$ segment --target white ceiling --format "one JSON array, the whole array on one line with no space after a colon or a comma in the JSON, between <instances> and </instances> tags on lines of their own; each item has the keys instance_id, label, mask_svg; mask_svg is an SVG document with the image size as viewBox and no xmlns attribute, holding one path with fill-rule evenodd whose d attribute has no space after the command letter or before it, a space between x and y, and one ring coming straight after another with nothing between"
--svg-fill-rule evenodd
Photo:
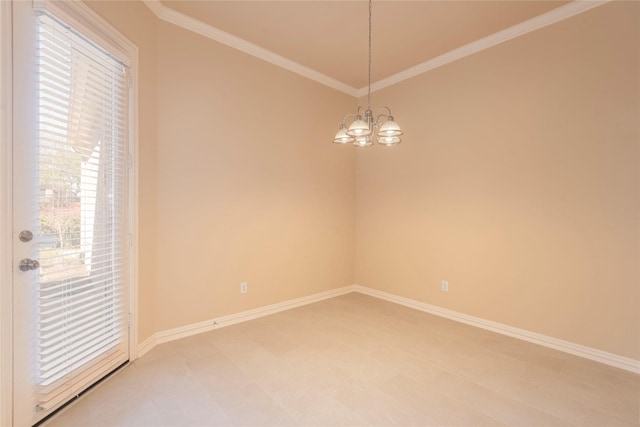
<instances>
[{"instance_id":1,"label":"white ceiling","mask_svg":"<svg viewBox=\"0 0 640 427\"><path fill-rule=\"evenodd\" d=\"M367 51L368 1L236 1L146 0L147 5L161 18L197 32L353 95L361 95L367 84ZM374 90L533 30L599 5L604 1L579 1L477 0L405 1L373 1L372 82L376 82Z\"/></svg>"}]
</instances>

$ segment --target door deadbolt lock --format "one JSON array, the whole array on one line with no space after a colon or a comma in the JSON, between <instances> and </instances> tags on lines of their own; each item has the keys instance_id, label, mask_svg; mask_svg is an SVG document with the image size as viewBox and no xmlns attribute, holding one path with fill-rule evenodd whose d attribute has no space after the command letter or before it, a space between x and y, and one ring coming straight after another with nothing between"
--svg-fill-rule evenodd
<instances>
[{"instance_id":1,"label":"door deadbolt lock","mask_svg":"<svg viewBox=\"0 0 640 427\"><path fill-rule=\"evenodd\" d=\"M26 272L26 271L38 269L40 265L39 261L30 259L28 258L24 258L26 259L21 260L19 266L20 270Z\"/></svg>"},{"instance_id":2,"label":"door deadbolt lock","mask_svg":"<svg viewBox=\"0 0 640 427\"><path fill-rule=\"evenodd\" d=\"M27 230L24 230L20 232L19 237L20 241L23 242L30 242L33 238L33 234L31 231Z\"/></svg>"}]
</instances>

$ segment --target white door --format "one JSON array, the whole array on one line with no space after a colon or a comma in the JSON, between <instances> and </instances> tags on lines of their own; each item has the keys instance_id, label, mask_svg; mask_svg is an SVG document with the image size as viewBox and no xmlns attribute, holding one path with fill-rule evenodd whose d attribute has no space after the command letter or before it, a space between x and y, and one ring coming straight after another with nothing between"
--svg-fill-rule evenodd
<instances>
[{"instance_id":1,"label":"white door","mask_svg":"<svg viewBox=\"0 0 640 427\"><path fill-rule=\"evenodd\" d=\"M127 69L120 61L58 17L33 9L32 2L14 1L12 6L13 42L13 204L14 386L14 426L31 426L44 418L129 359L128 247L127 89Z\"/></svg>"}]
</instances>

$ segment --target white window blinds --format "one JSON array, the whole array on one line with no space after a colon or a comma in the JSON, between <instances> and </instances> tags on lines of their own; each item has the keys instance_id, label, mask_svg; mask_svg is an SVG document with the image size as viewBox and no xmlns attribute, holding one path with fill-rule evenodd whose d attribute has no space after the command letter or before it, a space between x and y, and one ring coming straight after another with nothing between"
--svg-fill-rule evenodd
<instances>
[{"instance_id":1,"label":"white window blinds","mask_svg":"<svg viewBox=\"0 0 640 427\"><path fill-rule=\"evenodd\" d=\"M45 410L53 408L74 395L128 359L127 210L127 152L127 69L122 63L94 44L47 14L38 17L38 177L39 251L40 269L37 299L38 329L36 370L39 408Z\"/></svg>"}]
</instances>

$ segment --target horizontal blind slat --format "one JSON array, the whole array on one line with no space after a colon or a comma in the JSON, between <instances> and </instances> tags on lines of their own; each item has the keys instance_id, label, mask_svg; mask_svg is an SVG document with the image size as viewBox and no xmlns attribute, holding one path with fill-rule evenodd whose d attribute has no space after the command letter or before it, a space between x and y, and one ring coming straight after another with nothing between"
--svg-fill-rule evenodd
<instances>
[{"instance_id":1,"label":"horizontal blind slat","mask_svg":"<svg viewBox=\"0 0 640 427\"><path fill-rule=\"evenodd\" d=\"M87 272L87 274L79 276L75 275L71 276L67 275L66 277L62 274L68 272L72 274L78 268L71 267L44 273L40 275L41 281L45 284L60 282L60 287L67 287L72 286L77 283L82 283L91 280L95 282L95 280L105 276L105 272L122 273L123 269L118 267L125 265L120 263L117 264L106 261L102 263L92 263L91 273ZM50 290L50 285L42 289L42 291L46 291ZM51 276L58 278L54 280L46 280ZM41 264L41 269L48 266L45 264ZM103 272L100 274L94 274L98 272ZM41 293L41 296L48 296Z\"/></svg>"},{"instance_id":2,"label":"horizontal blind slat","mask_svg":"<svg viewBox=\"0 0 640 427\"><path fill-rule=\"evenodd\" d=\"M67 389L76 390L89 379L98 375L98 378L102 376L106 370L111 371L110 366L115 367L119 365L128 359L125 351L121 347L116 347L105 352L104 357L100 359L86 364L82 367L77 369L74 373L67 375L60 379L52 381L49 381L37 390L38 400L41 404L49 405L62 393L68 393Z\"/></svg>"},{"instance_id":3,"label":"horizontal blind slat","mask_svg":"<svg viewBox=\"0 0 640 427\"><path fill-rule=\"evenodd\" d=\"M39 331L38 354L41 400L42 407L53 407L66 399L69 391L82 386L122 358L123 351L114 352L109 349L126 348L126 311L127 233L125 197L127 193L126 136L127 119L125 66L103 50L44 13L39 19L38 85L39 143L38 163L40 192L39 197L41 224L38 239L41 255L40 286L38 290L38 319ZM62 229L58 225L63 221L69 222ZM53 245L51 237L45 237L46 232L54 236Z\"/></svg>"},{"instance_id":4,"label":"horizontal blind slat","mask_svg":"<svg viewBox=\"0 0 640 427\"><path fill-rule=\"evenodd\" d=\"M59 359L60 357L67 358L71 355L78 354L84 351L88 343L92 343L95 340L100 340L105 338L119 335L121 331L121 323L113 321L113 316L110 317L102 329L96 325L92 328L81 331L74 331L74 336L72 341L60 341L55 345L44 347L41 352L40 360L43 365Z\"/></svg>"},{"instance_id":5,"label":"horizontal blind slat","mask_svg":"<svg viewBox=\"0 0 640 427\"><path fill-rule=\"evenodd\" d=\"M108 339L104 339L101 337L97 338L92 342L85 346L81 352L77 352L73 354L60 354L60 357L47 364L41 364L41 375L43 378L52 379L55 375L65 371L65 370L72 369L78 364L82 363L83 361L90 360L92 356L100 353L100 350L111 348L119 341L120 336L113 336Z\"/></svg>"},{"instance_id":6,"label":"horizontal blind slat","mask_svg":"<svg viewBox=\"0 0 640 427\"><path fill-rule=\"evenodd\" d=\"M100 306L95 306L88 309L83 313L75 315L67 318L60 318L57 322L53 323L49 323L41 326L42 332L46 333L58 330L66 324L73 325L77 322L84 321L84 319L89 318L95 314L101 313L102 307ZM116 302L120 302L123 298L119 298L114 300Z\"/></svg>"},{"instance_id":7,"label":"horizontal blind slat","mask_svg":"<svg viewBox=\"0 0 640 427\"><path fill-rule=\"evenodd\" d=\"M104 309L104 300L107 296L115 298L117 292L115 291L105 291L104 293L109 295L101 295L94 293L84 298L68 303L66 307L61 307L43 306L41 310L42 317L46 317L46 320L41 320L40 323L44 328L52 324L63 325L65 320L68 318L74 318L77 316L82 316L84 312L95 308ZM108 304L113 303L110 300Z\"/></svg>"},{"instance_id":8,"label":"horizontal blind slat","mask_svg":"<svg viewBox=\"0 0 640 427\"><path fill-rule=\"evenodd\" d=\"M42 347L40 360L45 363L50 355L56 356L60 354L61 349L64 349L65 354L69 354L78 348L83 348L85 343L98 336L106 334L113 334L121 325L120 319L113 318L122 312L114 312L101 315L102 319L99 318L90 323L83 323L74 329L74 339L70 340L63 334L57 337L57 340L50 340L47 346ZM112 329L114 332L107 332Z\"/></svg>"},{"instance_id":9,"label":"horizontal blind slat","mask_svg":"<svg viewBox=\"0 0 640 427\"><path fill-rule=\"evenodd\" d=\"M65 331L63 330L52 328L49 332L40 334L41 339L46 340L47 345L55 344L58 337L65 335ZM69 321L69 325L75 323L78 327L82 327L86 323L91 323L97 319L101 318L104 314L99 310L91 314L80 318L74 322ZM118 308L118 313L123 314L122 308ZM122 321L124 321L126 317L122 316Z\"/></svg>"},{"instance_id":10,"label":"horizontal blind slat","mask_svg":"<svg viewBox=\"0 0 640 427\"><path fill-rule=\"evenodd\" d=\"M41 289L39 297L44 301L55 298L61 297L66 295L72 292L78 292L87 289L96 287L96 283L89 279L79 280L67 282L63 282L45 289ZM120 273L123 270L119 269L116 273Z\"/></svg>"}]
</instances>

